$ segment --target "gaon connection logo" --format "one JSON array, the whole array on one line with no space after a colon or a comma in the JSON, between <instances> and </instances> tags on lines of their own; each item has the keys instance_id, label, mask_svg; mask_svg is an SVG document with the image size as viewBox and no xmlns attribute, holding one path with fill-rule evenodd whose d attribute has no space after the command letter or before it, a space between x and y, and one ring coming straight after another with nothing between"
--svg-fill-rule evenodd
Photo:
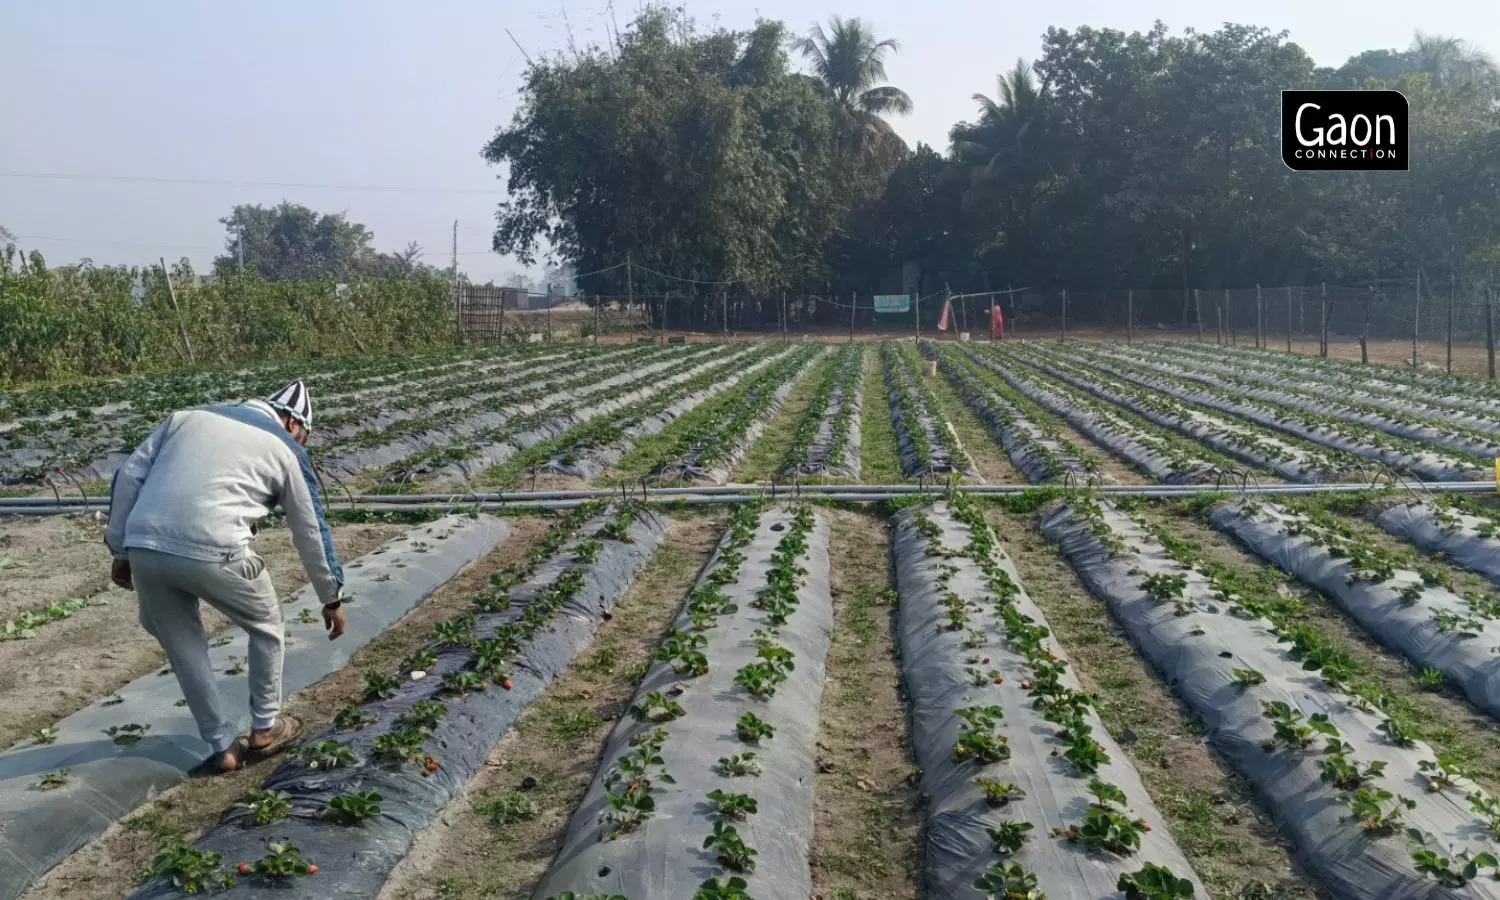
<instances>
[{"instance_id":1,"label":"gaon connection logo","mask_svg":"<svg viewBox=\"0 0 1500 900\"><path fill-rule=\"evenodd\" d=\"M1393 90L1359 90L1337 91L1283 90L1282 95L1282 158L1287 167L1297 171L1408 171L1408 109L1405 95Z\"/></svg>"}]
</instances>

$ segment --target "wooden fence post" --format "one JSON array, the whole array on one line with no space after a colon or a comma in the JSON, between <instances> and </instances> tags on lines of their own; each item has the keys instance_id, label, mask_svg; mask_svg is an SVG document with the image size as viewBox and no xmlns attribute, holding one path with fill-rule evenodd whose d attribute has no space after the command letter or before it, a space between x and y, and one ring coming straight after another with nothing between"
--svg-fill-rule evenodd
<instances>
[{"instance_id":1,"label":"wooden fence post","mask_svg":"<svg viewBox=\"0 0 1500 900\"><path fill-rule=\"evenodd\" d=\"M1376 290L1372 283L1365 295L1363 305L1363 321L1360 341L1361 349L1361 364L1368 364L1368 351L1369 325L1371 298Z\"/></svg>"},{"instance_id":2,"label":"wooden fence post","mask_svg":"<svg viewBox=\"0 0 1500 900\"><path fill-rule=\"evenodd\" d=\"M851 309L849 339L852 343L855 338L856 317L857 309L857 292L851 292Z\"/></svg>"},{"instance_id":3,"label":"wooden fence post","mask_svg":"<svg viewBox=\"0 0 1500 900\"><path fill-rule=\"evenodd\" d=\"M1329 315L1326 282L1321 282L1320 341L1320 357L1326 358L1328 354L1328 337Z\"/></svg>"},{"instance_id":4,"label":"wooden fence post","mask_svg":"<svg viewBox=\"0 0 1500 900\"><path fill-rule=\"evenodd\" d=\"M1067 332L1068 291L1064 288L1061 293L1061 329L1060 342L1066 342Z\"/></svg>"},{"instance_id":5,"label":"wooden fence post","mask_svg":"<svg viewBox=\"0 0 1500 900\"><path fill-rule=\"evenodd\" d=\"M1496 379L1495 347L1493 296L1493 288L1487 284L1485 290L1486 340L1488 364L1488 378L1492 381Z\"/></svg>"},{"instance_id":6,"label":"wooden fence post","mask_svg":"<svg viewBox=\"0 0 1500 900\"><path fill-rule=\"evenodd\" d=\"M1225 316L1230 344L1232 346L1237 345L1235 325L1232 312L1232 298L1229 289L1225 288L1224 293Z\"/></svg>"},{"instance_id":7,"label":"wooden fence post","mask_svg":"<svg viewBox=\"0 0 1500 900\"><path fill-rule=\"evenodd\" d=\"M1287 286L1286 291L1287 308L1286 321L1286 352L1289 354L1293 352L1292 345L1293 326L1292 305L1292 288Z\"/></svg>"},{"instance_id":8,"label":"wooden fence post","mask_svg":"<svg viewBox=\"0 0 1500 900\"><path fill-rule=\"evenodd\" d=\"M1263 300L1261 287L1257 282L1256 287L1256 349L1264 349L1265 338L1264 331Z\"/></svg>"},{"instance_id":9,"label":"wooden fence post","mask_svg":"<svg viewBox=\"0 0 1500 900\"><path fill-rule=\"evenodd\" d=\"M1200 290L1194 287L1193 292L1193 301L1197 323L1197 332L1198 342L1204 343L1204 332Z\"/></svg>"},{"instance_id":10,"label":"wooden fence post","mask_svg":"<svg viewBox=\"0 0 1500 900\"><path fill-rule=\"evenodd\" d=\"M721 308L722 330L723 335L727 340L728 334L727 290L721 292Z\"/></svg>"},{"instance_id":11,"label":"wooden fence post","mask_svg":"<svg viewBox=\"0 0 1500 900\"><path fill-rule=\"evenodd\" d=\"M1452 373L1452 357L1456 276L1450 272L1450 294L1447 313L1446 348L1446 372Z\"/></svg>"},{"instance_id":12,"label":"wooden fence post","mask_svg":"<svg viewBox=\"0 0 1500 900\"><path fill-rule=\"evenodd\" d=\"M1215 302L1216 322L1216 344L1220 346L1224 345L1224 303L1227 302L1227 290L1226 295L1222 298L1216 298Z\"/></svg>"},{"instance_id":13,"label":"wooden fence post","mask_svg":"<svg viewBox=\"0 0 1500 900\"><path fill-rule=\"evenodd\" d=\"M1133 344L1133 289L1127 291L1127 344Z\"/></svg>"},{"instance_id":14,"label":"wooden fence post","mask_svg":"<svg viewBox=\"0 0 1500 900\"><path fill-rule=\"evenodd\" d=\"M600 314L601 298L596 293L594 309L594 326L593 343L596 347L599 343L600 321Z\"/></svg>"},{"instance_id":15,"label":"wooden fence post","mask_svg":"<svg viewBox=\"0 0 1500 900\"><path fill-rule=\"evenodd\" d=\"M1420 363L1419 350L1420 317L1421 299L1421 270L1417 273L1412 340L1412 366L1414 374L1418 369Z\"/></svg>"}]
</instances>

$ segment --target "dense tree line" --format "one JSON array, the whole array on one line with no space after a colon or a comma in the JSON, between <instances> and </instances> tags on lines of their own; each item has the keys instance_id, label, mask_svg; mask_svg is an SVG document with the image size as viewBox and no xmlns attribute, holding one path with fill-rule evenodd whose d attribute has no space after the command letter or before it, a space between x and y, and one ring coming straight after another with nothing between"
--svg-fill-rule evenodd
<instances>
[{"instance_id":1,"label":"dense tree line","mask_svg":"<svg viewBox=\"0 0 1500 900\"><path fill-rule=\"evenodd\" d=\"M1410 49L1365 52L1336 67L1320 67L1285 34L1243 24L1173 35L1161 23L1145 33L1089 28L1047 30L1038 57L1001 74L993 94L975 94L975 118L953 125L948 146L907 148L886 120L910 109L911 99L885 82L883 61L898 48L858 20L836 20L798 39L783 23L762 21L750 30L702 29L678 12L651 8L609 45L538 60L527 69L518 112L483 148L486 159L507 166L511 199L500 207L493 247L529 262L549 252L576 265L584 293L811 291L831 295L902 290L902 269L920 272L919 289L981 290L1013 284L1045 289L1208 288L1328 282L1350 284L1416 276L1484 283L1500 258L1500 84L1493 62L1460 40L1418 34ZM1409 173L1295 173L1280 160L1280 90L1318 88L1399 88L1411 103Z\"/></svg>"}]
</instances>

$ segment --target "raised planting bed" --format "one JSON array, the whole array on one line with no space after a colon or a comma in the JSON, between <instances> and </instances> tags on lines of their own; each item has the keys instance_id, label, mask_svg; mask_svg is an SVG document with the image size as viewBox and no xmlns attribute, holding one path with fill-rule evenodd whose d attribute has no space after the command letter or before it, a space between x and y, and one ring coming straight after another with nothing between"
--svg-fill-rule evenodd
<instances>
[{"instance_id":1,"label":"raised planting bed","mask_svg":"<svg viewBox=\"0 0 1500 900\"><path fill-rule=\"evenodd\" d=\"M58 722L48 743L28 742L0 755L0 875L0 897L13 898L58 862L102 833L110 824L181 780L210 755L174 679L153 672L119 689L115 694ZM346 566L347 632L338 642L328 642L320 618L288 620L283 685L289 695L346 666L353 655L475 559L490 552L509 533L504 521L487 516L449 516L412 531ZM234 629L210 652L224 708L241 715L241 728L249 727L248 679L233 664L248 657L247 636ZM44 792L32 790L40 775L64 769L70 772L66 786ZM284 609L318 608L312 588L304 586Z\"/></svg>"},{"instance_id":2,"label":"raised planting bed","mask_svg":"<svg viewBox=\"0 0 1500 900\"><path fill-rule=\"evenodd\" d=\"M896 515L893 550L900 601L897 626L903 678L911 700L913 745L926 801L923 864L926 896L972 900L994 897L1117 897L1149 879L1179 889L1168 897L1208 895L1171 837L1133 767L1097 718L1092 697L1084 692L978 508L962 498L956 504L908 509Z\"/></svg>"},{"instance_id":3,"label":"raised planting bed","mask_svg":"<svg viewBox=\"0 0 1500 900\"><path fill-rule=\"evenodd\" d=\"M977 364L999 375L1009 386L1040 407L1061 418L1100 447L1140 471L1166 484L1210 483L1232 475L1229 470L1204 457L1197 445L1164 432L1088 395L1046 377L996 347L988 353L977 349L964 349L965 354Z\"/></svg>"},{"instance_id":4,"label":"raised planting bed","mask_svg":"<svg viewBox=\"0 0 1500 900\"><path fill-rule=\"evenodd\" d=\"M1015 400L1004 396L999 388L988 379L993 377L960 353L933 345L924 345L924 353L936 357L940 370L952 383L976 417L983 422L1017 468L1033 483L1102 478L1096 462L1085 458L1056 433L1035 423L1024 414Z\"/></svg>"},{"instance_id":5,"label":"raised planting bed","mask_svg":"<svg viewBox=\"0 0 1500 900\"><path fill-rule=\"evenodd\" d=\"M1240 372L1214 371L1200 364L1184 367L1181 363L1137 359L1100 349L1089 351L1094 357L1127 364L1219 388L1242 393L1249 398L1313 412L1343 421L1371 426L1392 435L1465 453L1493 456L1500 452L1495 440L1495 424L1469 416L1470 421L1480 421L1488 427L1479 427L1444 414L1422 409L1413 399L1372 403L1358 389L1326 390L1332 397L1316 390L1309 391L1300 377L1288 378L1285 383L1270 383Z\"/></svg>"},{"instance_id":6,"label":"raised planting bed","mask_svg":"<svg viewBox=\"0 0 1500 900\"><path fill-rule=\"evenodd\" d=\"M782 474L858 479L860 471L861 397L863 390L864 344L849 341L827 364L828 368L808 408L798 423L780 470Z\"/></svg>"},{"instance_id":7,"label":"raised planting bed","mask_svg":"<svg viewBox=\"0 0 1500 900\"><path fill-rule=\"evenodd\" d=\"M734 469L801 379L805 377L818 355L824 351L822 345L805 345L780 358L734 391L723 396L722 402L682 431L670 450L668 461L653 468L653 474L665 480L727 482Z\"/></svg>"},{"instance_id":8,"label":"raised planting bed","mask_svg":"<svg viewBox=\"0 0 1500 900\"><path fill-rule=\"evenodd\" d=\"M1117 506L1081 498L1051 511L1042 522L1044 536L1056 542L1089 591L1104 602L1129 638L1203 724L1207 743L1247 780L1291 840L1296 853L1331 896L1367 900L1378 898L1500 897L1500 881L1491 880L1494 858L1481 856L1486 819L1471 811L1470 802L1493 803L1451 765L1358 695L1347 691L1356 664L1306 622L1266 618L1278 615L1269 605L1237 593L1236 585L1189 559L1169 532L1137 521ZM1458 852L1469 853L1484 873L1460 890L1450 884L1464 873ZM1441 874L1422 853L1435 853L1456 866L1457 873Z\"/></svg>"},{"instance_id":9,"label":"raised planting bed","mask_svg":"<svg viewBox=\"0 0 1500 900\"><path fill-rule=\"evenodd\" d=\"M662 432L672 424L724 391L728 390L764 368L789 351L786 347L767 345L725 359L717 366L702 372L675 386L664 396L653 397L609 419L586 428L564 447L554 452L545 467L546 471L593 481L621 460L639 440Z\"/></svg>"},{"instance_id":10,"label":"raised planting bed","mask_svg":"<svg viewBox=\"0 0 1500 900\"><path fill-rule=\"evenodd\" d=\"M629 711L609 736L596 777L570 822L560 851L534 893L534 897L722 898L751 896L759 900L805 900L813 894L808 856L813 824L813 785L821 693L832 626L828 560L828 528L808 507L762 513L741 506L726 537L661 646Z\"/></svg>"},{"instance_id":11,"label":"raised planting bed","mask_svg":"<svg viewBox=\"0 0 1500 900\"><path fill-rule=\"evenodd\" d=\"M564 516L523 561L495 576L467 614L436 625L433 643L412 656L400 674L369 674L365 702L342 710L331 727L304 740L248 801L269 796L280 800L279 816L236 805L195 844L199 853L216 853L229 865L261 859L272 842L293 848L320 871L314 876L267 877L259 872L238 879L225 895L280 897L376 896L421 829L432 823L445 805L480 770L494 745L590 641L658 544L666 528L661 518L628 505L607 509L593 503ZM138 899L181 895L163 872L134 895Z\"/></svg>"},{"instance_id":12,"label":"raised planting bed","mask_svg":"<svg viewBox=\"0 0 1500 900\"><path fill-rule=\"evenodd\" d=\"M1390 435L1372 426L1340 420L1332 417L1271 402L1251 399L1243 392L1214 388L1161 375L1128 370L1121 365L1094 360L1092 366L1126 381L1222 412L1240 416L1256 423L1329 447L1380 462L1397 470L1408 471L1423 479L1440 481L1477 480L1488 476L1482 460L1469 454L1441 453L1415 441Z\"/></svg>"},{"instance_id":13,"label":"raised planting bed","mask_svg":"<svg viewBox=\"0 0 1500 900\"><path fill-rule=\"evenodd\" d=\"M1376 522L1385 531L1410 543L1425 552L1439 554L1452 563L1480 574L1500 586L1500 538L1495 537L1500 528L1491 518L1468 511L1460 504L1438 497L1433 499L1395 504L1377 517Z\"/></svg>"},{"instance_id":14,"label":"raised planting bed","mask_svg":"<svg viewBox=\"0 0 1500 900\"><path fill-rule=\"evenodd\" d=\"M904 478L921 478L948 475L971 477L973 467L950 424L937 418L938 403L914 373L914 368L921 360L914 349L905 347L901 342L885 342L879 347Z\"/></svg>"},{"instance_id":15,"label":"raised planting bed","mask_svg":"<svg viewBox=\"0 0 1500 900\"><path fill-rule=\"evenodd\" d=\"M1470 592L1462 597L1445 587L1442 566L1408 567L1405 562L1350 533L1342 533L1335 523L1326 528L1306 515L1270 502L1249 501L1224 505L1211 513L1212 526L1230 535L1265 560L1330 598L1378 641L1424 669L1439 671L1476 706L1496 718L1500 713L1500 600L1492 594Z\"/></svg>"},{"instance_id":16,"label":"raised planting bed","mask_svg":"<svg viewBox=\"0 0 1500 900\"><path fill-rule=\"evenodd\" d=\"M1236 460L1274 473L1291 481L1307 483L1345 481L1359 478L1362 461L1351 455L1277 433L1260 425L1206 412L1176 398L1137 387L1098 372L1057 360L1031 359L1031 364L1047 374L1101 399L1122 407L1153 423L1177 432Z\"/></svg>"}]
</instances>

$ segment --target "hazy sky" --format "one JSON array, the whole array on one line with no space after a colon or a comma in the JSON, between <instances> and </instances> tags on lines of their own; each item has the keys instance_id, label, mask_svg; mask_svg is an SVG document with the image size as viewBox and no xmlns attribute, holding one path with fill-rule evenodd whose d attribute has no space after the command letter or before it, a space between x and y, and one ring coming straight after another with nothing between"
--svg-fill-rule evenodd
<instances>
[{"instance_id":1,"label":"hazy sky","mask_svg":"<svg viewBox=\"0 0 1500 900\"><path fill-rule=\"evenodd\" d=\"M534 57L566 46L569 28L578 44L604 40L612 9L607 3L548 0L266 0L233 4L176 0L0 0L0 222L54 262L144 263L187 256L203 271L224 242L220 219L237 203L300 202L321 211L342 211L373 229L378 247L389 251L418 240L435 264L447 266L456 218L461 265L481 281L519 270L514 261L488 253L491 223L504 186L478 152L497 126L510 120L524 59L505 29ZM863 17L902 44L888 75L914 98L916 113L894 123L904 138L945 147L949 125L974 113L973 93L994 93L995 77L1020 57L1034 60L1047 25L1145 29L1157 18L1173 29L1212 29L1228 20L1284 29L1321 64L1337 64L1362 49L1406 46L1415 28L1458 35L1500 53L1500 4L1490 0L1364 0L1356 2L1181 0L1063 0L1034 4L947 0L865 0L860 5L824 6L791 0L685 0L689 11L703 23L746 28L758 16L784 19L798 32L830 14ZM13 177L39 173L107 176L98 181ZM623 26L638 8L633 0L622 0L612 15ZM356 190L359 185L402 187L400 191ZM179 184L148 179L192 179L211 183Z\"/></svg>"}]
</instances>

